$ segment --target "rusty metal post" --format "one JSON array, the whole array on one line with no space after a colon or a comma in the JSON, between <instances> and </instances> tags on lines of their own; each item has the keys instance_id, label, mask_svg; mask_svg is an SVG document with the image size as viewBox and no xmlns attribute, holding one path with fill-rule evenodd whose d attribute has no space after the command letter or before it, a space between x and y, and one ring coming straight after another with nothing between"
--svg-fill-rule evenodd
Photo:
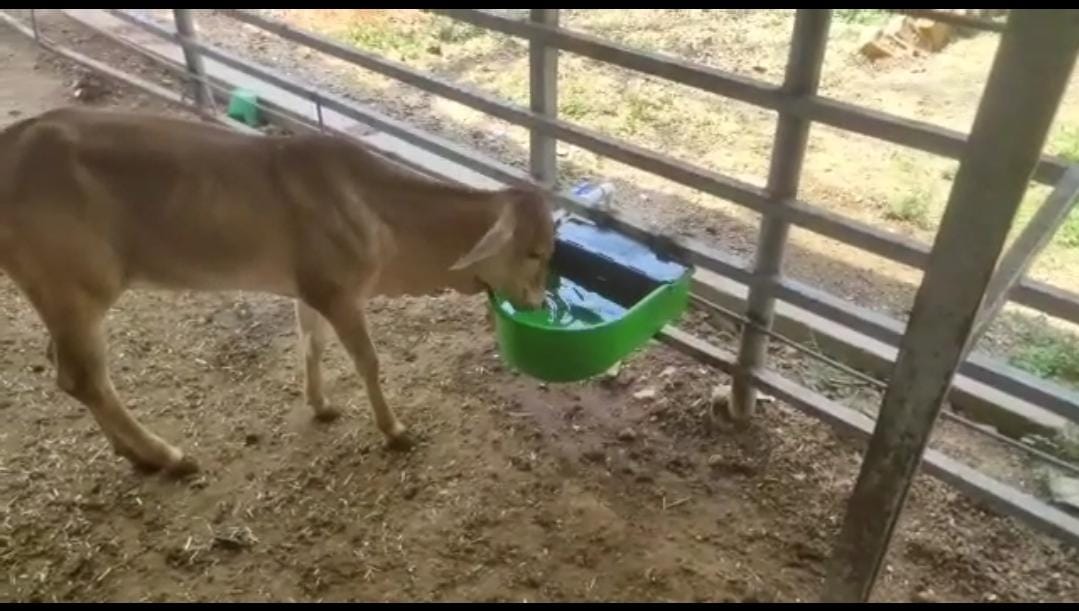
<instances>
[{"instance_id":1,"label":"rusty metal post","mask_svg":"<svg viewBox=\"0 0 1079 611\"><path fill-rule=\"evenodd\" d=\"M963 355L1014 218L1033 173L1079 52L1079 9L1015 9L1002 37L988 80L912 312L900 350L829 567L823 598L827 602L859 602L868 600L932 430L953 377Z\"/></svg>"},{"instance_id":2,"label":"rusty metal post","mask_svg":"<svg viewBox=\"0 0 1079 611\"><path fill-rule=\"evenodd\" d=\"M192 78L193 84L194 98L199 109L204 112L211 112L213 107L213 96L207 78L202 56L198 49L187 44L187 40L194 40L196 36L193 16L190 9L173 9L174 20L177 33L179 34L187 68Z\"/></svg>"},{"instance_id":3,"label":"rusty metal post","mask_svg":"<svg viewBox=\"0 0 1079 611\"><path fill-rule=\"evenodd\" d=\"M789 96L812 96L817 90L826 49L831 17L831 9L798 9L782 91ZM754 273L747 301L747 318L764 329L770 329L774 320L775 298L772 288L781 277L784 253L790 226L786 220L766 214L762 219L758 241ZM811 125L809 121L793 114L780 114L775 135L767 188L773 206L785 206L796 197ZM767 335L757 328L747 325L743 329L738 357L739 367L734 376L730 399L727 403L729 415L734 421L744 421L752 415L756 404L756 391L752 381L752 371L764 365L767 347Z\"/></svg>"},{"instance_id":4,"label":"rusty metal post","mask_svg":"<svg viewBox=\"0 0 1079 611\"><path fill-rule=\"evenodd\" d=\"M553 118L557 117L557 101L558 49L548 46L541 41L531 40L529 44L530 52L530 104L532 112ZM557 140L532 128L530 132L530 168L532 176L539 182L547 186L554 186L557 180L557 158L556 154ZM530 9L530 20L534 23L547 26L557 26L559 21L559 9Z\"/></svg>"}]
</instances>

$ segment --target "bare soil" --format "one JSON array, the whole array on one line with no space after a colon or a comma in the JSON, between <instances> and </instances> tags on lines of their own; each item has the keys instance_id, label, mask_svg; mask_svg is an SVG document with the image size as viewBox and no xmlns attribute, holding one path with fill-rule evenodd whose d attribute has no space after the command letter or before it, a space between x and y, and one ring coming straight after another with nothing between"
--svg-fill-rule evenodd
<instances>
[{"instance_id":1,"label":"bare soil","mask_svg":"<svg viewBox=\"0 0 1079 611\"><path fill-rule=\"evenodd\" d=\"M381 601L713 601L814 600L820 591L827 557L857 470L861 446L839 438L825 426L778 403L766 404L750 430L705 434L701 416L721 376L660 345L650 346L626 365L616 379L548 388L503 368L484 324L482 299L451 296L375 301L370 316L388 398L422 441L411 454L386 453L349 360L336 343L327 353L327 395L348 410L336 424L317 424L303 402L290 303L251 294L128 293L108 319L113 381L141 421L200 459L202 474L180 482L138 474L112 453L89 414L57 389L44 355L45 331L27 303L5 278L0 280L0 582L0 601L133 601L348 600ZM924 477L918 479L875 597L883 601L1067 601L1079 598L1076 554ZM184 114L116 84L99 80L91 101L75 100L73 91L88 82L82 71L39 50L17 33L0 25L0 126L58 105L82 103ZM102 57L130 62L125 53L87 35L83 41ZM655 399L637 400L634 394L655 388Z\"/></svg>"}]
</instances>

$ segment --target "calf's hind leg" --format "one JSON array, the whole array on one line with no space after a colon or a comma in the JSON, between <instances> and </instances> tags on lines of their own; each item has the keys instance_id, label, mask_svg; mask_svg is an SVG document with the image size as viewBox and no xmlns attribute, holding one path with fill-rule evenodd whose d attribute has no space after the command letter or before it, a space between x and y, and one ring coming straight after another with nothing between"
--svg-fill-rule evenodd
<instances>
[{"instance_id":1,"label":"calf's hind leg","mask_svg":"<svg viewBox=\"0 0 1079 611\"><path fill-rule=\"evenodd\" d=\"M296 300L295 310L299 340L299 351L302 358L304 376L306 401L312 409L317 420L330 421L336 419L340 414L339 410L327 404L324 395L321 362L328 336L328 323L318 312L300 300Z\"/></svg>"},{"instance_id":2,"label":"calf's hind leg","mask_svg":"<svg viewBox=\"0 0 1079 611\"><path fill-rule=\"evenodd\" d=\"M197 465L181 451L144 428L125 407L116 392L107 370L106 343L103 322L111 301L93 297L78 289L68 290L49 290L49 300L35 299L35 304L50 334L59 388L88 408L117 453L131 461L138 468L149 471L162 471L179 476L198 471Z\"/></svg>"}]
</instances>

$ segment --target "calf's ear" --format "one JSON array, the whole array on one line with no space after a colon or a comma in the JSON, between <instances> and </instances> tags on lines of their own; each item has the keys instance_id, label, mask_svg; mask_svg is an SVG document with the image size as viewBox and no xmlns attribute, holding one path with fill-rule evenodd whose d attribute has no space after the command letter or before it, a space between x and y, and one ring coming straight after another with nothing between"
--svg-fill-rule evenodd
<instances>
[{"instance_id":1,"label":"calf's ear","mask_svg":"<svg viewBox=\"0 0 1079 611\"><path fill-rule=\"evenodd\" d=\"M516 206L507 202L496 221L483 237L475 244L471 250L452 265L450 269L454 271L459 271L469 267L494 255L510 241L514 234L517 221Z\"/></svg>"}]
</instances>

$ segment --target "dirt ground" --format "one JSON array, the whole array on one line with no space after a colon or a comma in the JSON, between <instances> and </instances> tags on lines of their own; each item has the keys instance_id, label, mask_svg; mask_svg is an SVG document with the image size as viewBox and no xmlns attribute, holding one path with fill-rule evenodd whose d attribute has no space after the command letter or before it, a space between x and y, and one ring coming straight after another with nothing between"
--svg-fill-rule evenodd
<instances>
[{"instance_id":1,"label":"dirt ground","mask_svg":"<svg viewBox=\"0 0 1079 611\"><path fill-rule=\"evenodd\" d=\"M711 601L814 600L820 591L825 563L856 473L861 448L781 403L767 403L749 431L704 434L700 416L721 376L660 345L651 346L627 364L615 380L546 387L503 368L484 324L482 299L453 296L375 301L370 316L388 398L422 443L406 455L384 452L359 381L339 345L333 344L326 359L327 395L348 410L333 424L316 423L303 402L290 303L250 294L129 293L108 319L113 380L142 422L191 453L204 468L199 476L181 483L138 474L112 454L89 414L56 389L40 322L10 283L0 277L0 526L0 600L168 600ZM1079 598L1079 571L1074 550L1065 548L923 476L917 483L875 596L882 601L1072 601ZM0 124L75 101L72 95L81 73L0 25ZM107 82L95 104L167 113L181 112ZM654 399L633 398L642 389L656 389Z\"/></svg>"}]
</instances>

